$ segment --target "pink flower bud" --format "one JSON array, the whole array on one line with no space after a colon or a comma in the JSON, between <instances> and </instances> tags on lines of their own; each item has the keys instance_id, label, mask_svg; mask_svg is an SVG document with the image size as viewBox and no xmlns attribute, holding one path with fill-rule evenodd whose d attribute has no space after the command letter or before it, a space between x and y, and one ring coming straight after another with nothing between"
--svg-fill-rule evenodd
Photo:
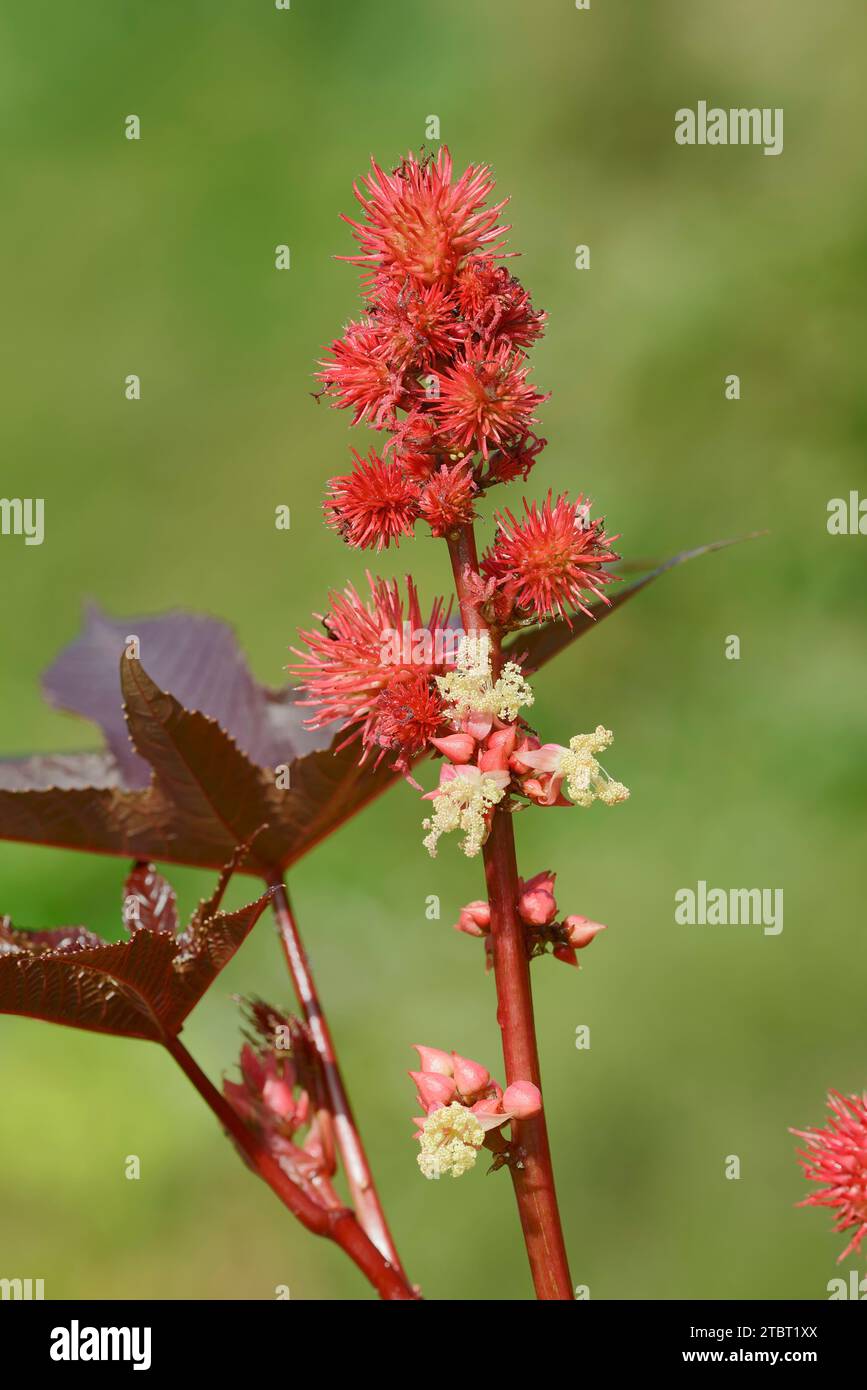
<instances>
[{"instance_id":1,"label":"pink flower bud","mask_svg":"<svg viewBox=\"0 0 867 1390\"><path fill-rule=\"evenodd\" d=\"M425 1109L429 1110L433 1107L449 1104L455 1096L456 1086L453 1079L436 1073L415 1072L410 1071L410 1075L417 1087L420 1102Z\"/></svg>"},{"instance_id":2,"label":"pink flower bud","mask_svg":"<svg viewBox=\"0 0 867 1390\"><path fill-rule=\"evenodd\" d=\"M527 892L521 895L518 904L518 910L521 917L526 924L539 927L547 925L553 921L557 912L557 904L551 893L543 889Z\"/></svg>"},{"instance_id":3,"label":"pink flower bud","mask_svg":"<svg viewBox=\"0 0 867 1390\"><path fill-rule=\"evenodd\" d=\"M263 1087L263 1101L268 1108L281 1119L291 1119L295 1111L295 1102L291 1087L283 1080L269 1076Z\"/></svg>"},{"instance_id":4,"label":"pink flower bud","mask_svg":"<svg viewBox=\"0 0 867 1390\"><path fill-rule=\"evenodd\" d=\"M419 1056L422 1073L436 1073L451 1078L453 1068L450 1054L442 1050L421 1045L413 1045Z\"/></svg>"},{"instance_id":5,"label":"pink flower bud","mask_svg":"<svg viewBox=\"0 0 867 1390\"><path fill-rule=\"evenodd\" d=\"M553 893L556 876L547 870L531 878L523 887L518 902L518 913L526 924L533 926L546 926L556 918L557 906Z\"/></svg>"},{"instance_id":6,"label":"pink flower bud","mask_svg":"<svg viewBox=\"0 0 867 1390\"><path fill-rule=\"evenodd\" d=\"M490 929L490 908L487 901L475 900L461 909L460 918L454 929L475 937L483 937Z\"/></svg>"},{"instance_id":7,"label":"pink flower bud","mask_svg":"<svg viewBox=\"0 0 867 1390\"><path fill-rule=\"evenodd\" d=\"M510 1084L504 1093L502 1102L504 1111L508 1112L516 1118L526 1118L540 1112L542 1108L542 1100L541 1093L535 1085L528 1081L520 1081Z\"/></svg>"},{"instance_id":8,"label":"pink flower bud","mask_svg":"<svg viewBox=\"0 0 867 1390\"><path fill-rule=\"evenodd\" d=\"M605 925L596 922L579 915L573 915L566 916L562 924L567 934L570 944L577 949L581 949L589 945L597 934L601 931L607 929Z\"/></svg>"},{"instance_id":9,"label":"pink flower bud","mask_svg":"<svg viewBox=\"0 0 867 1390\"><path fill-rule=\"evenodd\" d=\"M496 730L489 735L479 758L479 766L482 771L504 771L508 769L510 756L514 748L516 734L515 726L511 725L504 728Z\"/></svg>"},{"instance_id":10,"label":"pink flower bud","mask_svg":"<svg viewBox=\"0 0 867 1390\"><path fill-rule=\"evenodd\" d=\"M562 944L554 946L552 953L555 958L576 968L580 968L574 946Z\"/></svg>"},{"instance_id":11,"label":"pink flower bud","mask_svg":"<svg viewBox=\"0 0 867 1390\"><path fill-rule=\"evenodd\" d=\"M522 740L510 757L510 766L512 770L520 775L526 774L530 769L529 764L525 762L522 755L527 752L533 752L541 747L540 740L532 735Z\"/></svg>"},{"instance_id":12,"label":"pink flower bud","mask_svg":"<svg viewBox=\"0 0 867 1390\"><path fill-rule=\"evenodd\" d=\"M479 753L478 766L482 772L506 772L508 768L508 760L498 749L484 749Z\"/></svg>"},{"instance_id":13,"label":"pink flower bud","mask_svg":"<svg viewBox=\"0 0 867 1390\"><path fill-rule=\"evenodd\" d=\"M470 1100L490 1083L490 1074L482 1065L453 1052L453 1075L458 1090L464 1098Z\"/></svg>"},{"instance_id":14,"label":"pink flower bud","mask_svg":"<svg viewBox=\"0 0 867 1390\"><path fill-rule=\"evenodd\" d=\"M496 749L509 759L515 748L517 736L517 724L508 724L504 728L493 731L486 741L486 749Z\"/></svg>"},{"instance_id":15,"label":"pink flower bud","mask_svg":"<svg viewBox=\"0 0 867 1390\"><path fill-rule=\"evenodd\" d=\"M464 732L453 734L438 738L431 738L430 742L454 764L467 764L473 756L477 744L471 734Z\"/></svg>"}]
</instances>

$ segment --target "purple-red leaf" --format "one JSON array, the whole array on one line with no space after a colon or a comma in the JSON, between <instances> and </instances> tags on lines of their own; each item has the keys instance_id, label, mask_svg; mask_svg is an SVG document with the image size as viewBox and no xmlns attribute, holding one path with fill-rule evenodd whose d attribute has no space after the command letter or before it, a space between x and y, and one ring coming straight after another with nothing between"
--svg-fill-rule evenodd
<instances>
[{"instance_id":1,"label":"purple-red leaf","mask_svg":"<svg viewBox=\"0 0 867 1390\"><path fill-rule=\"evenodd\" d=\"M187 709L155 683L136 659L120 658L122 695L131 745L152 774L151 785L134 791L115 786L46 787L32 771L26 777L12 776L12 790L0 789L0 838L112 854L139 860L153 860L219 868L240 842L255 841L242 871L270 878L276 876L396 779L389 770L358 766L358 749L320 750L283 765L283 772L253 764L214 719Z\"/></svg>"},{"instance_id":2,"label":"purple-red leaf","mask_svg":"<svg viewBox=\"0 0 867 1390\"><path fill-rule=\"evenodd\" d=\"M130 737L137 752L151 765L153 776L152 788L171 806L174 835L181 842L212 844L211 855L223 863L236 845L256 837L255 847L247 861L253 870L261 873L280 866L283 851L279 837L269 829L279 815L280 796L273 773L254 765L216 721L182 706L174 696L161 690L150 678L139 661L121 658L121 682Z\"/></svg>"},{"instance_id":3,"label":"purple-red leaf","mask_svg":"<svg viewBox=\"0 0 867 1390\"><path fill-rule=\"evenodd\" d=\"M123 921L131 932L139 928L151 931L164 931L174 935L178 926L176 894L168 881L157 872L151 863L138 862L125 881L123 904Z\"/></svg>"},{"instance_id":4,"label":"purple-red leaf","mask_svg":"<svg viewBox=\"0 0 867 1390\"><path fill-rule=\"evenodd\" d=\"M18 791L77 788L110 788L123 786L121 774L113 755L107 752L43 755L0 761L0 790Z\"/></svg>"},{"instance_id":5,"label":"purple-red leaf","mask_svg":"<svg viewBox=\"0 0 867 1390\"><path fill-rule=\"evenodd\" d=\"M118 696L117 678L118 660L134 637L138 642L138 653L154 679L163 689L171 690L180 704L215 719L252 761L267 766L291 761L295 757L322 746L322 737L303 730L303 714L290 687L274 692L259 684L251 673L230 626L209 616L176 611L153 618L110 619L95 607L87 608L84 631L60 654L42 679L47 698L59 708L87 717L100 726L126 786L142 789L150 779L147 765L132 749Z\"/></svg>"},{"instance_id":6,"label":"purple-red leaf","mask_svg":"<svg viewBox=\"0 0 867 1390\"><path fill-rule=\"evenodd\" d=\"M161 1041L178 1034L185 1019L254 926L269 898L269 893L231 914L219 912L215 899L200 905L183 935L167 928L174 917L174 894L149 866L138 864L127 882L145 895L148 906L137 921L128 921L129 939L115 943L105 942L83 927L68 927L36 932L15 930L6 918L0 919L0 1013L22 1015L97 1032Z\"/></svg>"}]
</instances>

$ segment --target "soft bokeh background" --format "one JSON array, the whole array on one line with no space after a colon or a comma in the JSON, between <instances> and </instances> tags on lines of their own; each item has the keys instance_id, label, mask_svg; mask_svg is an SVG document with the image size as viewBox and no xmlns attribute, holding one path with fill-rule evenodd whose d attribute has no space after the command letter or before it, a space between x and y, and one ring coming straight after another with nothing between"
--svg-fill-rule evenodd
<instances>
[{"instance_id":1,"label":"soft bokeh background","mask_svg":"<svg viewBox=\"0 0 867 1390\"><path fill-rule=\"evenodd\" d=\"M313 360L358 305L355 274L331 258L351 246L339 218L371 153L387 166L423 142L426 116L436 114L457 162L491 161L510 204L520 274L551 322L534 359L549 445L532 484L589 491L635 559L765 527L770 536L681 569L569 652L538 681L538 723L559 738L603 720L618 734L610 765L634 790L626 808L522 817L518 853L526 871L556 867L561 905L610 923L577 974L547 960L533 967L550 1123L574 1276L598 1298L823 1297L842 1243L825 1214L793 1210L803 1190L787 1125L821 1122L825 1089L864 1087L865 538L826 534L827 500L866 486L864 380L867 195L863 161L865 8L859 0L659 0L651 4L524 0L294 0L288 13L266 0L64 6L9 0L0 21L0 104L4 129L2 494L46 498L45 545L0 537L2 753L93 746L94 734L40 702L39 673L77 630L86 597L123 616L182 606L227 616L262 680L279 683L290 637L335 583L362 576L366 561L319 523L323 482L348 459L348 417L311 401ZM247 1174L188 1084L158 1049L3 1017L0 1276L44 1277L48 1297L268 1298L285 1282L295 1298L368 1298L368 1287L337 1251L305 1234ZM475 944L449 929L460 903L480 893L481 869L448 846L434 864L421 849L417 798L402 786L300 864L291 885L407 1269L433 1298L528 1297L529 1285L506 1175L424 1184L409 1135L411 1042L453 1046L500 1069L492 987ZM0 844L0 907L24 926L78 920L117 934L121 863ZM264 922L187 1026L187 1044L215 1077L237 1054L233 990L289 1001L274 935ZM698 102L785 107L785 153L675 146L673 112ZM703 878L714 886L784 888L784 932L675 925L674 892ZM423 539L383 558L382 573L413 571L428 594L448 585L444 547ZM175 873L189 908L209 876ZM292 270L274 270L274 245L291 245ZM124 1180L125 1155L142 1157L142 1181ZM128 372L142 376L142 401L124 400ZM741 374L742 400L724 399L724 376ZM141 116L141 142L123 139L126 114ZM278 503L292 506L291 532L273 528ZM591 245L591 270L574 269L574 246ZM442 896L442 921L425 920L429 893ZM724 659L726 635L741 636L741 660ZM577 1025L591 1026L591 1050L575 1050ZM729 1154L741 1157L741 1180L723 1177Z\"/></svg>"}]
</instances>

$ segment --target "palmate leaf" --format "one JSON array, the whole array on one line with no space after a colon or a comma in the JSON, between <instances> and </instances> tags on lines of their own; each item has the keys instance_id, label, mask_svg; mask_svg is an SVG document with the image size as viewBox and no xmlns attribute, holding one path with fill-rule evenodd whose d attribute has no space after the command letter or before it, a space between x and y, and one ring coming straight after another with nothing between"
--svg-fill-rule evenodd
<instances>
[{"instance_id":1,"label":"palmate leaf","mask_svg":"<svg viewBox=\"0 0 867 1390\"><path fill-rule=\"evenodd\" d=\"M219 868L237 845L260 832L242 871L268 877L276 876L396 779L386 768L358 767L358 749L334 750L331 745L294 755L294 747L311 740L300 728L301 714L290 692L268 692L238 675L237 648L226 643L224 625L202 618L192 619L192 637L186 647L179 615L168 615L166 631L159 630L159 620L114 623L91 618L79 651L77 644L53 666L47 681L55 702L97 717L114 749L120 745L106 691L105 660L112 659L117 718L123 718L129 755L121 763L112 752L12 760L0 764L0 838L135 858ZM225 703L225 716L240 726L239 736L199 709L191 709L156 683L140 662L125 655L126 637L134 633L168 663L168 653L186 650L189 660L205 661L205 685L219 685L224 676L245 694ZM272 765L257 764L241 748L258 747L276 758ZM184 688L203 694L201 670L194 680L188 673ZM87 691L86 671L93 669L94 692ZM212 631L211 647L204 645L206 632ZM250 735L249 720L254 720L256 738Z\"/></svg>"},{"instance_id":2,"label":"palmate leaf","mask_svg":"<svg viewBox=\"0 0 867 1390\"><path fill-rule=\"evenodd\" d=\"M7 918L0 918L0 1013L21 1015L97 1032L163 1042L180 1032L184 1020L234 954L261 915L271 892L227 915L218 909L222 893L236 862L235 857L222 874L214 896L199 905L186 931L178 935L174 891L150 864L137 864L127 879L124 898L127 939L109 944L84 927L65 927L41 931L15 930Z\"/></svg>"},{"instance_id":3,"label":"palmate leaf","mask_svg":"<svg viewBox=\"0 0 867 1390\"><path fill-rule=\"evenodd\" d=\"M328 750L308 755L290 765L291 789L277 791L272 770L256 768L216 726L207 729L201 716L184 729L186 749L196 769L186 786L167 769L144 792L90 787L0 790L0 839L217 869L231 845L267 821L269 827L241 871L271 878L289 866L387 788L396 778L385 768L358 767L358 749ZM231 796L239 785L248 794L236 804ZM185 792L179 803L171 799L174 789Z\"/></svg>"},{"instance_id":4,"label":"palmate leaf","mask_svg":"<svg viewBox=\"0 0 867 1390\"><path fill-rule=\"evenodd\" d=\"M126 786L144 788L149 782L149 767L131 745L118 696L117 674L118 658L132 635L137 638L151 677L165 690L170 690L180 704L212 718L227 731L250 760L265 766L290 762L293 758L322 746L322 738L303 729L304 712L290 686L274 692L255 681L230 626L209 616L172 611L154 618L136 617L114 621L91 605L86 611L82 634L61 652L42 679L47 700L61 709L88 718L100 726Z\"/></svg>"}]
</instances>

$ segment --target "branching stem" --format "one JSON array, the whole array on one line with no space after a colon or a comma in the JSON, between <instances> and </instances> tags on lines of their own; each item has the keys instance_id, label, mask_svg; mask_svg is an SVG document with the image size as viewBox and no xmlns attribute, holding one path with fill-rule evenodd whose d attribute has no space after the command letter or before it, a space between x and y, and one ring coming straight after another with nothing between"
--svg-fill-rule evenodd
<instances>
[{"instance_id":1,"label":"branching stem","mask_svg":"<svg viewBox=\"0 0 867 1390\"><path fill-rule=\"evenodd\" d=\"M212 1083L178 1038L166 1040L166 1048L245 1157L250 1166L267 1184L281 1201L308 1230L333 1241L344 1250L385 1300L414 1300L418 1294L408 1285L403 1273L388 1261L363 1231L354 1213L347 1208L321 1206L285 1174L276 1159L260 1145L256 1137L217 1088Z\"/></svg>"}]
</instances>

